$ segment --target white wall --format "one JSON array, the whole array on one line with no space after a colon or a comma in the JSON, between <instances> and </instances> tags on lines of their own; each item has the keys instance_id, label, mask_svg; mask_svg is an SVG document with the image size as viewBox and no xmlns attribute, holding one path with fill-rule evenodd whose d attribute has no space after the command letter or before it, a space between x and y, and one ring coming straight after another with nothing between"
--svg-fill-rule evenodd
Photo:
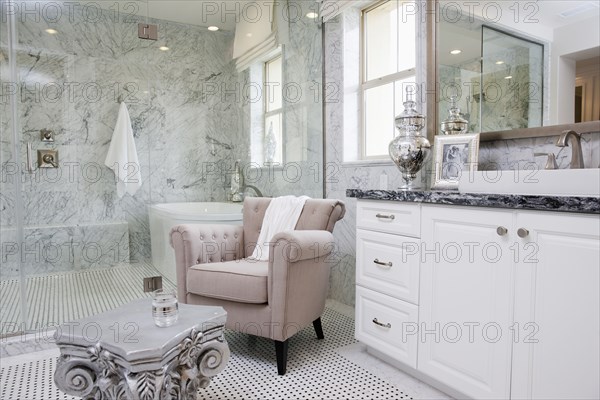
<instances>
[{"instance_id":1,"label":"white wall","mask_svg":"<svg viewBox=\"0 0 600 400\"><path fill-rule=\"evenodd\" d=\"M596 57L600 48L600 30L598 17L594 17L556 29L554 33L554 41L551 46L550 113L550 125L572 123L574 116L574 107L575 79L576 74L575 67L576 61L594 56L589 49L596 49L595 53Z\"/></svg>"}]
</instances>

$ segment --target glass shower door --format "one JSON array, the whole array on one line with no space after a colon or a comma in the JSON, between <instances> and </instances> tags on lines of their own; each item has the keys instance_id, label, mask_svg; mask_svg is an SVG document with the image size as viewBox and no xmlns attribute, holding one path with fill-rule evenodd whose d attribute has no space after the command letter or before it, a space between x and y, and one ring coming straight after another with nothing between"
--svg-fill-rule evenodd
<instances>
[{"instance_id":1,"label":"glass shower door","mask_svg":"<svg viewBox=\"0 0 600 400\"><path fill-rule=\"evenodd\" d=\"M0 193L0 337L13 335L17 334L25 329L24 323L27 319L27 310L25 283L25 275L22 265L21 257L23 238L23 211L20 199L22 182L21 177L25 165L20 152L20 130L17 109L18 75L16 65L16 35L15 16L8 14L5 21L0 25L0 85L0 162L1 168ZM0 5L4 8L7 2L1 1Z\"/></svg>"},{"instance_id":2,"label":"glass shower door","mask_svg":"<svg viewBox=\"0 0 600 400\"><path fill-rule=\"evenodd\" d=\"M15 93L2 103L2 187L1 202L3 259L0 270L2 289L2 322L9 323L3 334L47 329L67 321L94 315L143 296L143 277L157 274L144 263L149 246L139 233L147 229L147 194L143 188L135 197L117 198L114 174L104 163L119 110L119 100L127 99L133 119L144 110L149 77L143 68L149 46L159 47L158 43L138 39L138 23L145 20L147 4L143 2L86 3L38 2L26 10L17 6L8 23L2 23L2 83L14 84ZM149 159L139 157L143 175L148 177ZM28 147L32 169L27 168ZM140 140L138 146L146 145Z\"/></svg>"}]
</instances>

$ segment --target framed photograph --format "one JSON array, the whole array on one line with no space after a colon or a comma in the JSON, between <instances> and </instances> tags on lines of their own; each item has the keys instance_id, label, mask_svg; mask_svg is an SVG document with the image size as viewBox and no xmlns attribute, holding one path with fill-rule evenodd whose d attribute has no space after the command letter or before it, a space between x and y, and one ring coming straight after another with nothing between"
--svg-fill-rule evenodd
<instances>
[{"instance_id":1,"label":"framed photograph","mask_svg":"<svg viewBox=\"0 0 600 400\"><path fill-rule=\"evenodd\" d=\"M458 189L458 183L462 175L477 170L478 161L479 139L480 134L464 134L460 135L435 135L434 146L433 172L432 183L432 189Z\"/></svg>"}]
</instances>

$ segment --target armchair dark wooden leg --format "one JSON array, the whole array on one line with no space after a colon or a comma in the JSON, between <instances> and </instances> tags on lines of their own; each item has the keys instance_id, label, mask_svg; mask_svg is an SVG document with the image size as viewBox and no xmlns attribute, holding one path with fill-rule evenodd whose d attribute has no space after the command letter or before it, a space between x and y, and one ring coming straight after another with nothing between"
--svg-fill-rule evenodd
<instances>
[{"instance_id":1,"label":"armchair dark wooden leg","mask_svg":"<svg viewBox=\"0 0 600 400\"><path fill-rule=\"evenodd\" d=\"M323 333L321 321L320 317L313 321L313 326L314 328L318 339L324 339L324 335Z\"/></svg>"},{"instance_id":2,"label":"armchair dark wooden leg","mask_svg":"<svg viewBox=\"0 0 600 400\"><path fill-rule=\"evenodd\" d=\"M281 375L285 375L287 366L288 342L289 338L284 341L280 341L274 340L275 344L277 364L278 374Z\"/></svg>"}]
</instances>

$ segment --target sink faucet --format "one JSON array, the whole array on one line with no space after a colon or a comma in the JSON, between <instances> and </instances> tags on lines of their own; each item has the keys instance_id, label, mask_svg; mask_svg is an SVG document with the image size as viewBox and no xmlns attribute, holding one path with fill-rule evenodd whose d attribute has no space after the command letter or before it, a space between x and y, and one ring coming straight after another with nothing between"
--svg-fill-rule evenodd
<instances>
[{"instance_id":1,"label":"sink faucet","mask_svg":"<svg viewBox=\"0 0 600 400\"><path fill-rule=\"evenodd\" d=\"M561 147L565 147L569 145L572 149L572 154L570 166L570 169L580 169L584 168L584 164L583 160L581 142L581 135L572 130L565 130L559 137L556 142L556 146Z\"/></svg>"}]
</instances>

